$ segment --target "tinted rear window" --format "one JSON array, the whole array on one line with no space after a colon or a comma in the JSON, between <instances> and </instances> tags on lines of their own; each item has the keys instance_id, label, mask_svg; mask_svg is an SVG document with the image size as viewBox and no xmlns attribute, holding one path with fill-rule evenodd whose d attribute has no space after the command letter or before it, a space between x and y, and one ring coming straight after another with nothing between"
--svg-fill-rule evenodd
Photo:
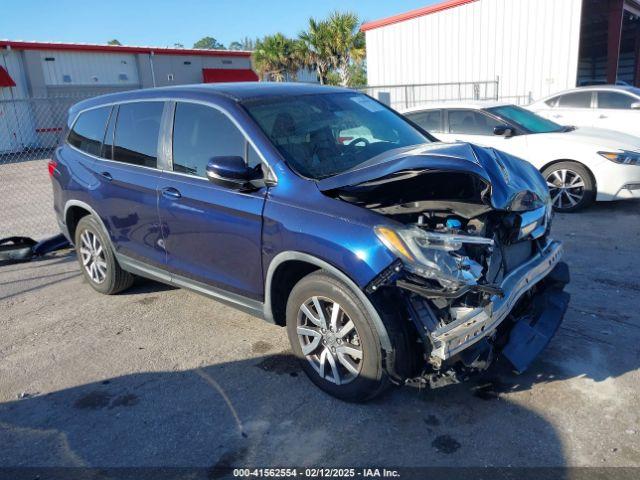
<instances>
[{"instance_id":1,"label":"tinted rear window","mask_svg":"<svg viewBox=\"0 0 640 480\"><path fill-rule=\"evenodd\" d=\"M164 102L135 102L137 103L120 104L118 111L113 150L113 159L122 162L155 168L157 164L157 153L161 119L164 106Z\"/></svg>"},{"instance_id":2,"label":"tinted rear window","mask_svg":"<svg viewBox=\"0 0 640 480\"><path fill-rule=\"evenodd\" d=\"M100 155L100 150L104 135L107 122L109 118L111 107L103 107L84 112L80 114L69 134L67 142L82 151L95 156Z\"/></svg>"}]
</instances>

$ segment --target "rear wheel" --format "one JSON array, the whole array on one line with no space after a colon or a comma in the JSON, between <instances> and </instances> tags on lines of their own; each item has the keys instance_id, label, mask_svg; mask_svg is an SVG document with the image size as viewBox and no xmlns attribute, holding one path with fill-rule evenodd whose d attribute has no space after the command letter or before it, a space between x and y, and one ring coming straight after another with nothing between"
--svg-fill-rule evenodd
<instances>
[{"instance_id":1,"label":"rear wheel","mask_svg":"<svg viewBox=\"0 0 640 480\"><path fill-rule=\"evenodd\" d=\"M117 293L130 287L134 280L134 276L120 267L110 247L110 243L103 232L99 222L91 214L82 218L78 223L75 233L75 245L77 256L83 275L90 285L98 292L109 295Z\"/></svg>"},{"instance_id":2,"label":"rear wheel","mask_svg":"<svg viewBox=\"0 0 640 480\"><path fill-rule=\"evenodd\" d=\"M581 164L574 162L560 162L550 166L543 171L543 175L547 183L550 193L554 209L559 212L572 212L577 211L593 203L596 194L595 187L595 183L589 171Z\"/></svg>"},{"instance_id":3,"label":"rear wheel","mask_svg":"<svg viewBox=\"0 0 640 480\"><path fill-rule=\"evenodd\" d=\"M322 272L315 272L303 278L293 289L287 302L287 331L294 354L298 357L305 372L314 383L323 390L338 398L349 401L365 401L379 394L387 386L388 381L382 365L382 353L379 337L375 327L369 319L365 307L349 287L342 282Z\"/></svg>"}]
</instances>

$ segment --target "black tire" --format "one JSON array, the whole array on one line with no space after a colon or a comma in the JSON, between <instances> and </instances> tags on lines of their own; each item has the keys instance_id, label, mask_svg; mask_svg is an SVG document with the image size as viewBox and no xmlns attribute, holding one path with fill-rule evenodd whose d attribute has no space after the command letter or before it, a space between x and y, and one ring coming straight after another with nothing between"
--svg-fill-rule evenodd
<instances>
[{"instance_id":1,"label":"black tire","mask_svg":"<svg viewBox=\"0 0 640 480\"><path fill-rule=\"evenodd\" d=\"M346 401L361 402L371 399L379 394L390 384L383 366L383 355L377 330L369 318L363 304L346 284L321 271L309 274L298 282L292 290L288 299L286 313L287 332L294 354L298 358L303 369L313 383L326 392L333 396ZM321 376L304 354L298 332L299 315L306 319L301 312L302 305L316 296L322 301L327 300L338 303L343 312L342 320L351 320L355 327L350 335L344 337L343 344L337 348L354 345L361 350L361 358L358 363L359 367L359 374L349 381L341 384L337 384ZM344 369L343 361L334 356L333 360L344 375L344 379L350 375L349 371ZM327 376L334 377L331 365L325 362ZM331 310L326 309L325 317L330 324ZM317 349L333 348L321 343ZM315 355L319 362L320 355ZM323 336L321 342L325 341Z\"/></svg>"},{"instance_id":2,"label":"black tire","mask_svg":"<svg viewBox=\"0 0 640 480\"><path fill-rule=\"evenodd\" d=\"M128 288L133 284L134 276L122 269L115 258L109 239L105 235L99 222L93 215L87 215L79 221L75 231L75 248L80 267L85 279L96 291L108 295L116 294ZM95 237L97 241L97 245L102 248L95 248L100 253L91 256L92 260L89 264L96 263L95 270L85 266L84 260L87 256L86 251L87 239L91 240ZM101 264L99 270L97 264Z\"/></svg>"},{"instance_id":3,"label":"black tire","mask_svg":"<svg viewBox=\"0 0 640 480\"><path fill-rule=\"evenodd\" d=\"M588 206L593 203L596 197L596 189L595 182L592 175L586 167L579 163L570 161L556 163L544 169L542 173L549 187L553 202L554 210L563 213L569 213L578 211ZM565 189L559 188L563 185L567 186L574 179L579 178L576 185L583 185L582 187ZM564 185L561 178L567 178ZM550 183L554 184L556 188L549 186Z\"/></svg>"}]
</instances>

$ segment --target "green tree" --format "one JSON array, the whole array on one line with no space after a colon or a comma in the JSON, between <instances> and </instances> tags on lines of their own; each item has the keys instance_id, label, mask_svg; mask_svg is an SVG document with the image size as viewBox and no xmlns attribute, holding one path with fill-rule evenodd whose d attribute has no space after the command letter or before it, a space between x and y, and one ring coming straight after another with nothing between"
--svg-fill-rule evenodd
<instances>
[{"instance_id":1,"label":"green tree","mask_svg":"<svg viewBox=\"0 0 640 480\"><path fill-rule=\"evenodd\" d=\"M295 80L297 75L297 71L301 68L303 64L299 54L299 50L297 42L288 38L281 33L277 33L273 35L268 35L256 42L255 49L253 53L253 60L255 68L263 80L272 80L278 82L282 82L288 77Z\"/></svg>"},{"instance_id":2,"label":"green tree","mask_svg":"<svg viewBox=\"0 0 640 480\"><path fill-rule=\"evenodd\" d=\"M215 49L222 50L227 49L222 43L218 42L214 37L206 36L194 43L193 48L202 49Z\"/></svg>"},{"instance_id":3,"label":"green tree","mask_svg":"<svg viewBox=\"0 0 640 480\"><path fill-rule=\"evenodd\" d=\"M256 40L252 39L248 37L246 37L240 41L234 41L229 44L229 50L240 50L251 51L255 50Z\"/></svg>"},{"instance_id":4,"label":"green tree","mask_svg":"<svg viewBox=\"0 0 640 480\"><path fill-rule=\"evenodd\" d=\"M120 41L116 39L112 39L107 42L107 45L118 45L118 46L122 45Z\"/></svg>"},{"instance_id":5,"label":"green tree","mask_svg":"<svg viewBox=\"0 0 640 480\"><path fill-rule=\"evenodd\" d=\"M362 61L364 62L355 63L350 66L350 80L349 87L358 88L362 88L367 86L367 77L366 62Z\"/></svg>"},{"instance_id":6,"label":"green tree","mask_svg":"<svg viewBox=\"0 0 640 480\"><path fill-rule=\"evenodd\" d=\"M298 36L299 40L299 55L305 67L315 70L320 84L326 84L328 75L331 67L335 62L332 48L333 48L330 29L327 21L320 21L310 18L308 22L308 26L307 30L300 32Z\"/></svg>"},{"instance_id":7,"label":"green tree","mask_svg":"<svg viewBox=\"0 0 640 480\"><path fill-rule=\"evenodd\" d=\"M331 50L332 54L331 59L332 65L340 75L341 85L346 86L350 86L353 71L350 67L354 64L360 63L364 60L366 55L365 42L365 35L360 29L360 22L356 14L352 13L348 13L333 12L329 17L327 21L332 45Z\"/></svg>"}]
</instances>

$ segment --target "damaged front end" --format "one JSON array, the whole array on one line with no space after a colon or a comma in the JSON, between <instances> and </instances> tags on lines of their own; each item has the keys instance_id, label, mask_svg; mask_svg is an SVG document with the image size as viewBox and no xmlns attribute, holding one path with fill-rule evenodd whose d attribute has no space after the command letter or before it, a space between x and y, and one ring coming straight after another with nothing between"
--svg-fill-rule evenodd
<instances>
[{"instance_id":1,"label":"damaged front end","mask_svg":"<svg viewBox=\"0 0 640 480\"><path fill-rule=\"evenodd\" d=\"M462 380L472 372L488 368L497 354L502 354L518 372L524 371L548 343L559 327L568 305L569 295L562 290L569 281L568 266L561 262L562 246L549 238L552 210L545 182L532 165L502 153L465 144L437 145L402 151L357 170L319 182L319 188L329 195L379 213L390 221L375 227L377 237L399 259L366 286L366 293L379 303L391 298L402 303L405 318L409 318L422 349L423 364L420 375L409 377L408 383L435 387Z\"/></svg>"}]
</instances>

